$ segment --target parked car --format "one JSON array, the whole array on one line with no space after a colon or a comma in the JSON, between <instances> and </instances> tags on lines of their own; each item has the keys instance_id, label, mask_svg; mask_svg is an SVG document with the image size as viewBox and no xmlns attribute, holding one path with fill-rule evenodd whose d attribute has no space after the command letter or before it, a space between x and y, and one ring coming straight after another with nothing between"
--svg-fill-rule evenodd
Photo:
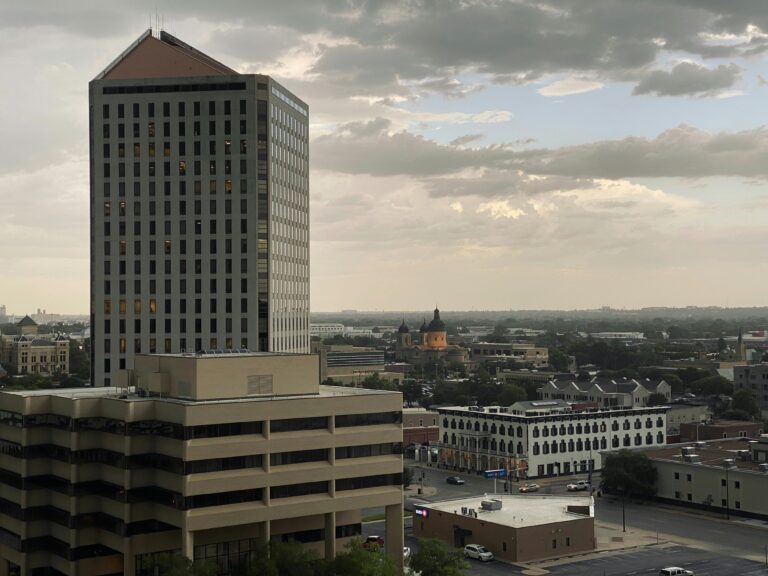
<instances>
[{"instance_id":1,"label":"parked car","mask_svg":"<svg viewBox=\"0 0 768 576\"><path fill-rule=\"evenodd\" d=\"M365 548L371 550L376 550L384 547L384 539L377 535L371 535L366 537L362 545Z\"/></svg>"},{"instance_id":2,"label":"parked car","mask_svg":"<svg viewBox=\"0 0 768 576\"><path fill-rule=\"evenodd\" d=\"M591 484L585 480L579 480L574 483L570 483L566 486L568 491L583 491L591 489Z\"/></svg>"},{"instance_id":3,"label":"parked car","mask_svg":"<svg viewBox=\"0 0 768 576\"><path fill-rule=\"evenodd\" d=\"M659 576L695 576L694 572L683 568L677 567L668 567L663 569L659 572Z\"/></svg>"},{"instance_id":4,"label":"parked car","mask_svg":"<svg viewBox=\"0 0 768 576\"><path fill-rule=\"evenodd\" d=\"M465 481L461 478L457 476L451 476L446 478L446 483L450 484L459 485L464 485Z\"/></svg>"},{"instance_id":5,"label":"parked car","mask_svg":"<svg viewBox=\"0 0 768 576\"><path fill-rule=\"evenodd\" d=\"M527 483L519 488L519 492L523 493L534 492L538 492L540 488L539 484L533 483Z\"/></svg>"},{"instance_id":6,"label":"parked car","mask_svg":"<svg viewBox=\"0 0 768 576\"><path fill-rule=\"evenodd\" d=\"M469 544L464 547L464 557L469 558L477 559L483 562L493 560L494 558L493 554L487 549L483 546L478 544Z\"/></svg>"}]
</instances>

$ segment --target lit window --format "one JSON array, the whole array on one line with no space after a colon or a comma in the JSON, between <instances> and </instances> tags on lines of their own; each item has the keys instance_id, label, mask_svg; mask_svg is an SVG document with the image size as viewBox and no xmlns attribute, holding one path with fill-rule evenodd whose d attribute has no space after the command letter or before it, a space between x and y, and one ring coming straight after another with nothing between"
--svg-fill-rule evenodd
<instances>
[{"instance_id":1,"label":"lit window","mask_svg":"<svg viewBox=\"0 0 768 576\"><path fill-rule=\"evenodd\" d=\"M104 303L104 314L111 314L111 300L105 300Z\"/></svg>"},{"instance_id":2,"label":"lit window","mask_svg":"<svg viewBox=\"0 0 768 576\"><path fill-rule=\"evenodd\" d=\"M155 124L154 122L150 122L148 128L148 133L149 137L154 137L155 135Z\"/></svg>"},{"instance_id":3,"label":"lit window","mask_svg":"<svg viewBox=\"0 0 768 576\"><path fill-rule=\"evenodd\" d=\"M111 214L111 203L109 202L105 202L104 205L104 215L105 217L109 217Z\"/></svg>"},{"instance_id":4,"label":"lit window","mask_svg":"<svg viewBox=\"0 0 768 576\"><path fill-rule=\"evenodd\" d=\"M124 300L120 300L119 303L119 311L120 315L125 315L126 311L126 301Z\"/></svg>"},{"instance_id":5,"label":"lit window","mask_svg":"<svg viewBox=\"0 0 768 576\"><path fill-rule=\"evenodd\" d=\"M134 302L134 313L136 314L140 314L141 312L141 300L139 299L135 299Z\"/></svg>"},{"instance_id":6,"label":"lit window","mask_svg":"<svg viewBox=\"0 0 768 576\"><path fill-rule=\"evenodd\" d=\"M179 175L186 175L186 161L179 161Z\"/></svg>"},{"instance_id":7,"label":"lit window","mask_svg":"<svg viewBox=\"0 0 768 576\"><path fill-rule=\"evenodd\" d=\"M156 314L157 307L156 303L156 299L152 298L154 299L150 299L149 304L149 310L150 314Z\"/></svg>"}]
</instances>

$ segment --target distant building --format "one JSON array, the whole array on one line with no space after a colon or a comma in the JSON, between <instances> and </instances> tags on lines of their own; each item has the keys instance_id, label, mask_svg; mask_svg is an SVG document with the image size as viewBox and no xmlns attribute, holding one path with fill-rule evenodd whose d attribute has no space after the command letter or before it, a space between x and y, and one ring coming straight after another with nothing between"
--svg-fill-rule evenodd
<instances>
[{"instance_id":1,"label":"distant building","mask_svg":"<svg viewBox=\"0 0 768 576\"><path fill-rule=\"evenodd\" d=\"M643 332L597 332L588 334L594 339L615 340L634 341L645 340L645 336Z\"/></svg>"},{"instance_id":2,"label":"distant building","mask_svg":"<svg viewBox=\"0 0 768 576\"><path fill-rule=\"evenodd\" d=\"M311 352L319 354L321 381L331 378L337 383L345 385L360 385L366 377L376 374L382 379L390 381L399 385L404 377L403 373L385 371L385 351L370 347L361 347L349 345L324 344L316 341L311 344Z\"/></svg>"},{"instance_id":3,"label":"distant building","mask_svg":"<svg viewBox=\"0 0 768 576\"><path fill-rule=\"evenodd\" d=\"M471 345L471 360L474 362L505 361L509 360L535 368L544 368L549 365L548 348L544 347L536 347L530 343L496 343L478 342Z\"/></svg>"},{"instance_id":4,"label":"distant building","mask_svg":"<svg viewBox=\"0 0 768 576\"><path fill-rule=\"evenodd\" d=\"M717 420L717 421L706 423L681 423L679 427L680 438L680 442L685 442L719 440L731 438L754 438L763 433L764 426L762 422L757 422L734 420Z\"/></svg>"},{"instance_id":5,"label":"distant building","mask_svg":"<svg viewBox=\"0 0 768 576\"><path fill-rule=\"evenodd\" d=\"M596 546L594 527L594 504L591 496L511 495L493 494L427 504L419 504L414 508L413 521L413 533L418 538L438 538L452 547L462 547L468 544L481 544L493 553L494 557L510 562L527 562L539 559L583 553L594 550Z\"/></svg>"},{"instance_id":6,"label":"distant building","mask_svg":"<svg viewBox=\"0 0 768 576\"><path fill-rule=\"evenodd\" d=\"M648 448L642 450L657 470L657 499L669 504L738 516L768 519L768 501L765 497L765 490L768 483L768 435L758 435L756 440L747 438L688 443Z\"/></svg>"},{"instance_id":7,"label":"distant building","mask_svg":"<svg viewBox=\"0 0 768 576\"><path fill-rule=\"evenodd\" d=\"M8 321L7 310L5 305L0 305L0 324L9 322Z\"/></svg>"},{"instance_id":8,"label":"distant building","mask_svg":"<svg viewBox=\"0 0 768 576\"><path fill-rule=\"evenodd\" d=\"M18 375L30 374L35 375L49 376L58 373L68 374L69 370L69 339L62 335L52 334L38 334L38 325L30 316L26 316L16 324L19 331L19 335L0 335L0 361L10 373Z\"/></svg>"},{"instance_id":9,"label":"distant building","mask_svg":"<svg viewBox=\"0 0 768 576\"><path fill-rule=\"evenodd\" d=\"M415 408L403 408L403 442L406 447L412 444L429 444L436 443L439 439L439 427L438 420L439 414L434 411L429 411L424 408L413 407Z\"/></svg>"},{"instance_id":10,"label":"distant building","mask_svg":"<svg viewBox=\"0 0 768 576\"><path fill-rule=\"evenodd\" d=\"M733 366L733 377L734 391L745 390L749 391L759 406L763 410L768 410L768 363L762 363L751 365L741 365Z\"/></svg>"},{"instance_id":11,"label":"distant building","mask_svg":"<svg viewBox=\"0 0 768 576\"><path fill-rule=\"evenodd\" d=\"M488 407L458 406L438 408L440 428L440 464L451 469L473 472L502 468L515 471L514 476L534 478L538 477L584 473L602 468L600 452L609 449L658 445L666 442L666 407L626 407L577 410L565 400L519 401L510 407L492 406Z\"/></svg>"},{"instance_id":12,"label":"distant building","mask_svg":"<svg viewBox=\"0 0 768 576\"><path fill-rule=\"evenodd\" d=\"M332 336L344 334L345 326L339 323L312 323L310 326L310 336L313 337L327 338Z\"/></svg>"},{"instance_id":13,"label":"distant building","mask_svg":"<svg viewBox=\"0 0 768 576\"><path fill-rule=\"evenodd\" d=\"M662 379L639 379L595 377L586 381L578 380L575 375L564 374L556 377L548 382L538 390L539 397L544 400L561 399L570 402L593 402L602 407L639 407L646 406L649 396L654 393L663 395L669 403L671 399L671 386Z\"/></svg>"},{"instance_id":14,"label":"distant building","mask_svg":"<svg viewBox=\"0 0 768 576\"><path fill-rule=\"evenodd\" d=\"M151 576L150 564L159 553L179 551L191 559L212 561L229 574L236 573L259 546L271 541L295 540L325 556L332 556L361 534L361 507L374 506L383 510L387 521L382 528L387 554L402 566L403 523L401 398L399 393L318 385L318 357L306 354L215 354L137 355L134 370L119 373L120 388L108 387L0 392L0 492L0 575L100 575Z\"/></svg>"},{"instance_id":15,"label":"distant building","mask_svg":"<svg viewBox=\"0 0 768 576\"><path fill-rule=\"evenodd\" d=\"M424 321L418 333L411 332L404 320L398 329L395 351L395 357L397 361L406 362L417 368L421 368L437 364L442 361L446 364L467 364L469 360L469 350L460 346L448 344L446 327L440 316L439 309L435 308L433 319L428 324Z\"/></svg>"},{"instance_id":16,"label":"distant building","mask_svg":"<svg viewBox=\"0 0 768 576\"><path fill-rule=\"evenodd\" d=\"M709 421L712 417L712 410L707 404L690 404L674 403L669 405L669 409L667 413L667 427L669 436L679 435L681 425L686 424L703 424Z\"/></svg>"}]
</instances>

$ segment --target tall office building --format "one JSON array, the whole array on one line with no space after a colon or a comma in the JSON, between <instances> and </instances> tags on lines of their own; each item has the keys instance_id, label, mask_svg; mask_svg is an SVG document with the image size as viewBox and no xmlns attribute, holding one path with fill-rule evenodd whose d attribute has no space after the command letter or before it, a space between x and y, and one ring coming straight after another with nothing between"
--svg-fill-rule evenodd
<instances>
[{"instance_id":1,"label":"tall office building","mask_svg":"<svg viewBox=\"0 0 768 576\"><path fill-rule=\"evenodd\" d=\"M114 385L117 370L132 367L134 354L237 349L283 352L309 352L309 255L308 106L268 76L240 74L164 32L156 38L149 29L90 83L91 257L91 312L93 385Z\"/></svg>"}]
</instances>

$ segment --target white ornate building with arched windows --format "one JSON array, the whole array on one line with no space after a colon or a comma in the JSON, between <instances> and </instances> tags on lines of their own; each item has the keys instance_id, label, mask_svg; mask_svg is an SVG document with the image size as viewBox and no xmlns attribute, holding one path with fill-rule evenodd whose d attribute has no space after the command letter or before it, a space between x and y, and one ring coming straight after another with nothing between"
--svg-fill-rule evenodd
<instances>
[{"instance_id":1,"label":"white ornate building with arched windows","mask_svg":"<svg viewBox=\"0 0 768 576\"><path fill-rule=\"evenodd\" d=\"M439 463L446 468L469 472L481 472L485 470L506 469L511 477L530 478L584 473L602 468L601 452L626 448L640 448L666 444L667 410L666 406L576 410L563 400L520 401L509 407L439 407Z\"/></svg>"}]
</instances>

